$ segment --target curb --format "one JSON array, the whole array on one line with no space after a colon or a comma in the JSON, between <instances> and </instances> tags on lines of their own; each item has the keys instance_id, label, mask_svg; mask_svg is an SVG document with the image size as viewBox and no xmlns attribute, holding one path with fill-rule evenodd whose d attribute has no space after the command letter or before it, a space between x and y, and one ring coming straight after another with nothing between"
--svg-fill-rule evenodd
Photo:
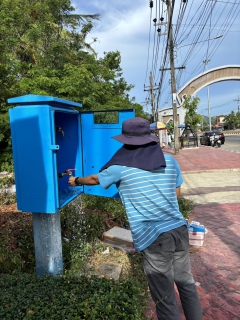
<instances>
[{"instance_id":1,"label":"curb","mask_svg":"<svg viewBox=\"0 0 240 320\"><path fill-rule=\"evenodd\" d=\"M228 169L220 169L204 170L188 171L181 171L183 175L184 174L192 174L206 172L229 172L233 171L236 172L240 172L240 168L232 168Z\"/></svg>"}]
</instances>

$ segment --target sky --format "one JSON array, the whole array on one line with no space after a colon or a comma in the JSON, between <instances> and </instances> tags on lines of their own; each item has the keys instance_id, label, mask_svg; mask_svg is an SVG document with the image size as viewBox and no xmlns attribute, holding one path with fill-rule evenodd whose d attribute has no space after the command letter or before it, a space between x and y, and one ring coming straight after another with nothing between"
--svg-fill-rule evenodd
<instances>
[{"instance_id":1,"label":"sky","mask_svg":"<svg viewBox=\"0 0 240 320\"><path fill-rule=\"evenodd\" d=\"M119 1L99 0L73 0L72 4L76 9L76 13L83 14L100 14L100 20L93 21L94 27L87 39L89 43L93 42L93 37L98 39L92 46L97 53L98 58L103 57L103 52L117 51L121 52L121 66L125 80L135 86L130 92L130 97L135 97L135 101L143 105L145 111L151 113L149 90L149 84L150 71L153 76L153 82L158 88L160 81L162 84L161 95L158 96L155 90L159 110L172 106L170 79L170 71L165 71L161 82L161 74L159 70L163 64L166 36L157 34L165 32L165 25L161 26L161 32L156 31L160 26L154 26L153 18L164 17L164 22L168 21L167 12L163 1L153 0L153 9L150 9L148 0L123 0ZM174 51L175 67L185 66L184 70L176 70L175 74L177 91L193 78L207 70L227 65L240 65L240 0L189 0L184 4L179 0L175 0L173 22L173 33L178 32L174 43L175 47ZM237 112L240 102L240 86L240 81L224 81L209 85L209 99L206 87L202 89L196 94L200 99L198 113L208 116L208 103L210 106L211 116L226 115L233 111ZM165 68L169 68L169 54L166 60ZM206 60L210 60L206 65L202 62ZM216 40L216 36L222 36Z\"/></svg>"}]
</instances>

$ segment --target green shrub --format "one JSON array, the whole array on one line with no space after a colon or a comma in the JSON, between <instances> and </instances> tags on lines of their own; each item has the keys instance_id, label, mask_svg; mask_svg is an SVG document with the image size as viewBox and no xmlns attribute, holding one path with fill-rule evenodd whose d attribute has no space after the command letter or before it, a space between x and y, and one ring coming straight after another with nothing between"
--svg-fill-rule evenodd
<instances>
[{"instance_id":1,"label":"green shrub","mask_svg":"<svg viewBox=\"0 0 240 320\"><path fill-rule=\"evenodd\" d=\"M139 320L144 319L142 315L145 303L145 298L142 294L142 285L134 279L116 281L103 278L91 277L56 277L47 277L39 278L34 275L24 274L20 274L12 276L8 275L0 278L0 319L8 319L21 320L25 319L48 320L52 319L57 320L71 320L75 319L100 320L123 320Z\"/></svg>"},{"instance_id":2,"label":"green shrub","mask_svg":"<svg viewBox=\"0 0 240 320\"><path fill-rule=\"evenodd\" d=\"M10 205L16 203L16 194L14 193L1 192L0 195L0 206L3 205Z\"/></svg>"},{"instance_id":3,"label":"green shrub","mask_svg":"<svg viewBox=\"0 0 240 320\"><path fill-rule=\"evenodd\" d=\"M13 172L13 164L12 151L11 147L8 147L4 149L6 150L0 150L1 151L0 154L0 172L5 171L9 172ZM1 143L1 138L0 141Z\"/></svg>"},{"instance_id":4,"label":"green shrub","mask_svg":"<svg viewBox=\"0 0 240 320\"><path fill-rule=\"evenodd\" d=\"M14 184L14 177L11 175L3 177L0 180L0 189L8 188L9 187Z\"/></svg>"},{"instance_id":5,"label":"green shrub","mask_svg":"<svg viewBox=\"0 0 240 320\"><path fill-rule=\"evenodd\" d=\"M2 273L13 274L17 272L30 272L30 273L35 271L35 266L34 243L33 236L32 225L22 225L20 220L19 223L19 229L14 231L10 229L6 229L0 233L0 272Z\"/></svg>"},{"instance_id":6,"label":"green shrub","mask_svg":"<svg viewBox=\"0 0 240 320\"><path fill-rule=\"evenodd\" d=\"M183 197L179 197L178 200L179 207L180 211L183 215L185 219L189 219L190 214L194 207L193 202L190 200Z\"/></svg>"},{"instance_id":7,"label":"green shrub","mask_svg":"<svg viewBox=\"0 0 240 320\"><path fill-rule=\"evenodd\" d=\"M61 223L63 242L63 258L65 269L73 273L78 270L84 269L88 257L94 252L95 248L95 243L101 239L104 228L104 224L103 217L97 213L91 212L87 213L83 211L83 207L82 198L83 197L79 196L61 210Z\"/></svg>"},{"instance_id":8,"label":"green shrub","mask_svg":"<svg viewBox=\"0 0 240 320\"><path fill-rule=\"evenodd\" d=\"M120 199L116 199L100 197L96 196L88 195L83 195L83 199L84 205L85 208L91 210L99 210L107 212L111 215L112 219L116 221L123 227L128 223L126 212L124 207Z\"/></svg>"},{"instance_id":9,"label":"green shrub","mask_svg":"<svg viewBox=\"0 0 240 320\"><path fill-rule=\"evenodd\" d=\"M12 194L5 191L5 189L9 188L10 187L14 184L14 178L12 175L8 175L10 176L7 176L0 178L0 205L8 205L16 203L16 194L14 193Z\"/></svg>"}]
</instances>

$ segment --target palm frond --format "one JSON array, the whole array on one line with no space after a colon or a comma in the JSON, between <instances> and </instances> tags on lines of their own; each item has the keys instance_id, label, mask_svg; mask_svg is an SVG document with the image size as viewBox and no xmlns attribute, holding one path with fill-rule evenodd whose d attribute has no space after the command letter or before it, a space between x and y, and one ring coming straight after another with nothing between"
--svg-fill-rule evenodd
<instances>
[{"instance_id":1,"label":"palm frond","mask_svg":"<svg viewBox=\"0 0 240 320\"><path fill-rule=\"evenodd\" d=\"M93 15L89 14L67 14L69 15L64 15L64 18L67 19L73 18L76 19L83 21L96 20L100 20L100 14L91 14Z\"/></svg>"}]
</instances>

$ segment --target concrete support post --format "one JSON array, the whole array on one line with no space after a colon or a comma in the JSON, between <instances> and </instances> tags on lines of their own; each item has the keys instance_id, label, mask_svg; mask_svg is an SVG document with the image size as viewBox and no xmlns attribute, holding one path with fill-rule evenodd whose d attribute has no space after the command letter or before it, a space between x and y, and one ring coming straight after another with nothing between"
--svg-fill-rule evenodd
<instances>
[{"instance_id":1,"label":"concrete support post","mask_svg":"<svg viewBox=\"0 0 240 320\"><path fill-rule=\"evenodd\" d=\"M63 269L62 252L61 230L60 217L60 211L55 214L47 214L33 213L33 223L34 239L35 251L36 267L36 271L37 275L41 277L45 274L56 276L62 273Z\"/></svg>"}]
</instances>

